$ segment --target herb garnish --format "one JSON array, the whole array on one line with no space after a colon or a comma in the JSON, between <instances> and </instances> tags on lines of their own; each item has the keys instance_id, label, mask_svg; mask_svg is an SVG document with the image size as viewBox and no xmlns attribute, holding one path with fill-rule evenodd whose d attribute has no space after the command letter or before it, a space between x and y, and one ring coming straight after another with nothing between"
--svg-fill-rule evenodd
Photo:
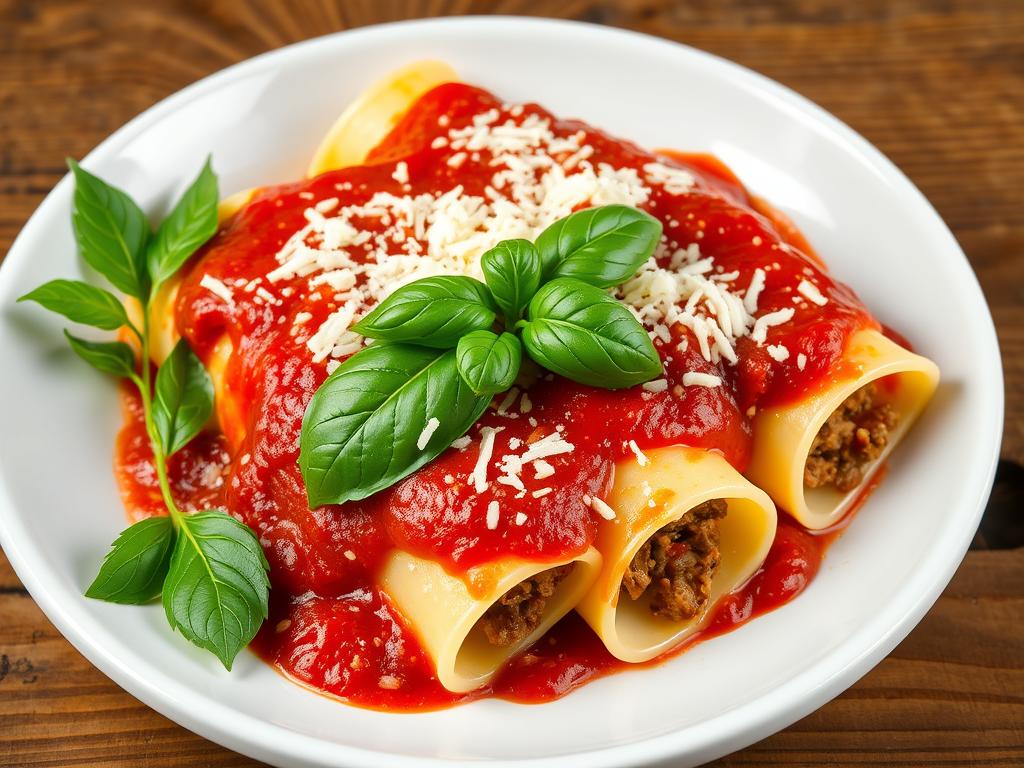
<instances>
[{"instance_id":1,"label":"herb garnish","mask_svg":"<svg viewBox=\"0 0 1024 768\"><path fill-rule=\"evenodd\" d=\"M626 206L612 205L582 210L554 223L537 237L536 244L521 239L503 241L480 257L485 283L466 276L430 277L400 287L355 325L354 331L379 341L345 360L315 393L305 413L301 433L299 462L311 507L362 499L394 484L439 455L476 422L494 396L510 388L518 375L524 354L549 371L590 386L612 389L634 386L660 376L663 365L645 329L626 307L606 292L634 275L653 253L663 232L660 222L644 212ZM428 429L433 418L439 425Z\"/></svg>"},{"instance_id":2,"label":"herb garnish","mask_svg":"<svg viewBox=\"0 0 1024 768\"><path fill-rule=\"evenodd\" d=\"M139 361L128 343L87 341L65 332L73 351L100 371L131 381L139 391L159 485L169 516L145 519L124 530L113 544L85 595L110 602L139 605L161 596L168 622L194 644L215 654L228 670L238 652L247 645L268 615L269 566L254 532L221 509L187 514L177 508L167 475L167 460L201 431L213 412L213 388L204 366L182 339L152 377L149 337L149 299L217 229L218 184L209 161L154 235L140 207L126 193L100 180L69 159L75 182L72 221L81 257L114 286L142 303L142 329L130 321L121 302L110 292L80 281L54 280L23 296L75 322L105 330L126 327L139 343Z\"/></svg>"}]
</instances>

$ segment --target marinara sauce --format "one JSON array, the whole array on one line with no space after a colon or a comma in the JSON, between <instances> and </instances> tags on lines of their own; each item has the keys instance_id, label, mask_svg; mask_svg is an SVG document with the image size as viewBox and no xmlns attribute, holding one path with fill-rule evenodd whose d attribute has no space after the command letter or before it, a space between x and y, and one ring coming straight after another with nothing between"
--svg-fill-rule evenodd
<instances>
[{"instance_id":1,"label":"marinara sauce","mask_svg":"<svg viewBox=\"0 0 1024 768\"><path fill-rule=\"evenodd\" d=\"M850 289L832 280L792 225L750 195L726 167L710 156L653 154L576 121L558 120L534 104L510 107L483 90L452 83L438 87L420 99L363 165L257 191L188 265L175 304L177 328L204 361L226 337L234 347L220 392L230 399L232 422L199 437L170 460L173 492L185 510L222 507L255 530L271 565L271 614L252 646L261 657L301 684L358 705L390 709L426 710L489 694L529 703L555 699L590 679L630 666L615 660L574 612L502 671L489 688L464 697L443 690L415 636L375 581L385 553L396 547L442 563L452 574L509 555L547 561L584 552L595 536L595 516L582 497L603 497L611 487L615 462L632 459L630 440L644 450L678 443L717 451L742 472L750 454L750 417L758 407L802 397L834 369L850 334L874 323ZM708 362L690 331L677 326L655 337L668 385L611 391L588 388L540 371L526 391L500 397L470 433L470 446L450 449L407 479L367 499L310 510L297 464L301 420L311 396L328 375L325 361L312 362L307 341L343 300L332 298L333 288L294 274L269 282L280 250L310 219L310 208L363 205L379 191L397 196L438 195L460 186L461 195L490 196L494 154L484 149L458 159L445 138L486 112L500 120L544 119L557 138L573 136L590 148L586 160L594 168L634 169L639 175L648 162L668 163L693 175L694 185L682 195L654 185L641 207L663 222L666 253L694 244L739 286L748 285L759 268L765 273L757 311L794 310L791 322L767 329L767 344L784 344L804 365L778 362L746 336L736 342L736 361ZM749 583L717 604L705 630L679 650L744 623L791 600L814 578L830 537L813 535L782 514L768 558ZM480 494L467 479L477 459L481 427L495 428L495 458L557 431L575 450L548 459L556 473L548 480L523 473L526 495L494 482ZM138 402L125 394L126 424L118 440L116 471L131 519L163 513ZM507 501L526 520L487 528L484 511L491 500ZM678 385L684 372L703 372L723 379L722 387ZM823 306L797 298L798 285L811 278L828 302ZM233 291L228 303L199 284L208 275ZM385 231L389 223L367 216L358 226L369 233ZM353 260L373 258L356 248Z\"/></svg>"}]
</instances>

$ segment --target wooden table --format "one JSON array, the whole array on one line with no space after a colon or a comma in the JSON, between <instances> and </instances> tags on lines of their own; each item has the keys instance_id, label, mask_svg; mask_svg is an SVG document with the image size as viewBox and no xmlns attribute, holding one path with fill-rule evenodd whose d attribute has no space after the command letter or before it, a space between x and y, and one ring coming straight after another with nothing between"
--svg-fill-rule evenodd
<instances>
[{"instance_id":1,"label":"wooden table","mask_svg":"<svg viewBox=\"0 0 1024 768\"><path fill-rule=\"evenodd\" d=\"M1006 429L996 489L974 546L947 591L917 629L886 660L845 694L785 731L716 763L721 766L759 765L820 766L858 765L1009 766L1024 763L1024 266L1024 1L915 0L748 2L645 0L606 3L565 0L558 2L289 2L45 2L0 0L0 253L5 253L19 229L64 171L64 156L82 157L105 136L153 103L204 75L264 51L323 33L379 22L452 11L550 14L636 29L690 44L745 64L800 91L852 125L896 162L935 204L964 247L983 285L998 326L1007 385ZM92 668L51 626L0 554L0 766L251 766L257 764L203 740L151 711Z\"/></svg>"}]
</instances>

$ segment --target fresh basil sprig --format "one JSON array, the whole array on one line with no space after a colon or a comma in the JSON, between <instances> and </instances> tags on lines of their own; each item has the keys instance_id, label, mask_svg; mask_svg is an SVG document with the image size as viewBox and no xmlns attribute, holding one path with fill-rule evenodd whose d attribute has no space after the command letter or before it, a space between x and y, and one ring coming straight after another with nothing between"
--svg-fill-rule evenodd
<instances>
[{"instance_id":1,"label":"fresh basil sprig","mask_svg":"<svg viewBox=\"0 0 1024 768\"><path fill-rule=\"evenodd\" d=\"M480 257L485 283L463 276L425 278L400 287L352 329L379 342L360 351L341 364L312 397L302 425L299 462L311 507L360 499L396 483L437 456L476 422L493 396L510 388L517 378L524 353L550 371L590 386L613 389L636 385L661 375L663 365L644 327L605 290L630 278L652 256L661 236L661 223L643 211L615 205L582 210L554 223L532 243L525 240L504 240Z\"/></svg>"},{"instance_id":2,"label":"fresh basil sprig","mask_svg":"<svg viewBox=\"0 0 1024 768\"><path fill-rule=\"evenodd\" d=\"M199 434L213 411L213 388L204 366L182 339L153 376L149 350L150 298L158 286L174 275L195 251L217 231L218 184L209 161L153 236L142 209L126 194L68 160L75 179L72 222L81 256L93 269L142 305L142 328L132 323L116 295L81 281L53 280L23 296L75 322L105 330L125 328L136 338L140 352L138 362L131 346L123 341L89 341L64 332L74 352L99 371L132 381L139 391L159 486L169 516L145 519L127 528L117 537L85 595L114 603L141 604L162 596L168 622L193 643L214 653L228 670L238 652L250 641L268 614L269 588L268 565L254 531L220 509L187 514L178 509L167 474L168 458Z\"/></svg>"}]
</instances>

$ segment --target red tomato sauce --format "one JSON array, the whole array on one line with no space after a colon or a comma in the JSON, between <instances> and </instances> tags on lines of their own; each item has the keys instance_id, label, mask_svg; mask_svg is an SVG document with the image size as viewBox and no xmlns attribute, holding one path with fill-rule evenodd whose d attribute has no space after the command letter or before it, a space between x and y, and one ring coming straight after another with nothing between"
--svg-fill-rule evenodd
<instances>
[{"instance_id":1,"label":"red tomato sauce","mask_svg":"<svg viewBox=\"0 0 1024 768\"><path fill-rule=\"evenodd\" d=\"M342 302L326 300L332 289L313 289L305 276L268 283L264 276L279 266L275 256L292 234L306 225L306 210L316 202L337 197L339 206L363 204L376 192L437 194L461 184L466 195L484 195L492 171L486 155L452 168L450 148L436 146L435 138L493 108L507 117L509 108L485 91L453 83L426 94L372 153L367 164L260 190L218 233L188 267L176 303L176 327L205 360L225 334L235 347L224 378L241 423L224 426L234 445L220 434L203 435L171 459L171 486L185 510L221 506L256 530L271 565L271 616L251 646L263 658L303 685L361 706L413 710L434 708L489 694L531 703L560 697L588 680L628 666L610 656L594 633L573 612L501 673L490 688L465 698L442 689L416 637L375 582L385 553L396 547L439 561L453 574L507 555L550 560L584 551L594 538L595 515L581 500L585 494L602 498L611 487L615 462L630 457L629 440L644 450L677 443L717 450L741 472L748 463L751 437L748 408L801 397L835 370L849 335L873 321L849 288L832 280L793 227L753 198L722 163L707 156L649 153L578 122L558 120L534 104L517 114L544 117L558 137L583 132L592 163L637 169L655 160L689 170L696 182L688 194L672 195L657 187L642 207L662 221L670 248L698 243L703 256L712 256L718 271L738 272L737 285L747 285L758 267L768 265L758 312L792 306L794 321L768 330L767 344L783 344L808 358L803 369L776 361L748 338L738 340L736 366L706 362L689 331L673 330L671 341L656 340L670 382L693 370L721 376L725 387L671 386L661 392L594 390L553 376L538 378L512 408L488 410L479 426L496 427L495 458L556 431L576 450L547 459L557 471L552 482L522 474L528 492L551 486L549 494L514 499L527 522L488 529L483 512L489 501L510 499L513 490L494 482L479 495L467 480L478 455L479 431L469 449L452 448L409 478L365 500L310 510L297 464L301 421L310 397L328 375L324 364L313 364L301 328L316 329ZM706 629L692 642L726 631L789 601L814 578L829 537L814 536L784 517L764 566L741 590L721 601ZM116 470L130 518L163 513L137 401L126 395L126 424L118 440ZM812 278L830 302L824 307L794 300L800 281ZM227 303L199 284L206 274L231 287L234 301ZM397 160L408 163L408 183L394 178ZM369 232L384 225L369 218L358 225Z\"/></svg>"}]
</instances>

